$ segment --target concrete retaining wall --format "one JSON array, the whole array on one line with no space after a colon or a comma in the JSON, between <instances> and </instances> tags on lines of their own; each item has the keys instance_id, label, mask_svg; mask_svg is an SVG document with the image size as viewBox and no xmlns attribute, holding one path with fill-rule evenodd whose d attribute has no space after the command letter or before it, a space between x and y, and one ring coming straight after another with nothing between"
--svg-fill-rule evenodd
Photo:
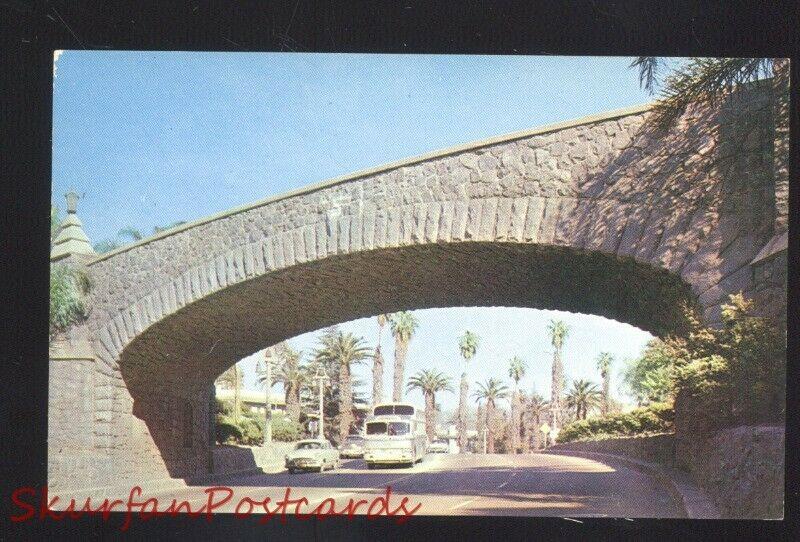
<instances>
[{"instance_id":1,"label":"concrete retaining wall","mask_svg":"<svg viewBox=\"0 0 800 542\"><path fill-rule=\"evenodd\" d=\"M274 442L269 448L241 446L216 446L213 450L213 472L215 476L249 471L262 470L266 472L273 472L283 469L285 455L294 448L295 443Z\"/></svg>"}]
</instances>

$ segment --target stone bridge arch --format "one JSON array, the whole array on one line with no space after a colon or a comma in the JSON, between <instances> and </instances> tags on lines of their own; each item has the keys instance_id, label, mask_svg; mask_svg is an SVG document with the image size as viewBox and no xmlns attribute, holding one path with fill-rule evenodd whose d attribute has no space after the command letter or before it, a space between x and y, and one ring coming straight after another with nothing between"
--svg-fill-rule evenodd
<instances>
[{"instance_id":1,"label":"stone bridge arch","mask_svg":"<svg viewBox=\"0 0 800 542\"><path fill-rule=\"evenodd\" d=\"M507 305L593 313L624 321L659 335L681 329L679 300L697 304L708 323L719 323L719 306L729 293L743 291L771 311L785 282L757 274L752 262L775 245L775 184L773 176L770 94L762 91L747 92L734 107L691 108L669 133L655 132L646 125L648 106L612 112L437 152L336 179L197 221L87 261L90 318L74 335L88 353L71 367L80 380L77 387L65 388L51 371L51 445L68 449L63 457L50 454L50 485L72 487L70 473L82 460L91 474L80 483L98 486L117 481L198 476L208 471L209 394L214 378L241 357L281 340L335 323L385 312L427 307ZM81 421L78 438L54 426L52 416ZM85 393L73 411L61 407L77 389Z\"/></svg>"}]
</instances>

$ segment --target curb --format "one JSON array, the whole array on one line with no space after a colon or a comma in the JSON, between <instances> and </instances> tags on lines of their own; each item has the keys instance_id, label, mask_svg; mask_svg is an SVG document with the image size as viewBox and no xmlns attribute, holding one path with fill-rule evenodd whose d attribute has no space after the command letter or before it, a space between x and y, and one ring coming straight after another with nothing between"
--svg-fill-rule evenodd
<instances>
[{"instance_id":1,"label":"curb","mask_svg":"<svg viewBox=\"0 0 800 542\"><path fill-rule=\"evenodd\" d=\"M600 459L606 458L626 465L632 468L646 473L664 485L683 511L686 518L693 519L718 519L722 517L713 501L703 492L691 483L687 475L678 471L656 464L614 454L563 449L556 450L546 450L541 453L560 455L568 455L582 457Z\"/></svg>"}]
</instances>

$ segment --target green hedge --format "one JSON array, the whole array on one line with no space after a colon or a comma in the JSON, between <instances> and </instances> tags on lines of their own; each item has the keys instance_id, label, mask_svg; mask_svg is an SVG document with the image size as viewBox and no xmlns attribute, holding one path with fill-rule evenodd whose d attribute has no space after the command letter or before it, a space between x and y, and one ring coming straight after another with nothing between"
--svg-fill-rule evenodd
<instances>
[{"instance_id":1,"label":"green hedge","mask_svg":"<svg viewBox=\"0 0 800 542\"><path fill-rule=\"evenodd\" d=\"M674 410L671 405L663 403L654 403L649 406L636 409L630 412L613 414L607 416L572 422L563 427L557 438L557 443L563 443L581 440L590 440L618 436L629 436L672 431L674 427Z\"/></svg>"},{"instance_id":2,"label":"green hedge","mask_svg":"<svg viewBox=\"0 0 800 542\"><path fill-rule=\"evenodd\" d=\"M265 421L262 415L247 412L240 415L238 426L231 415L223 414L218 414L216 419L217 431L217 442L224 443L247 445L259 445L263 443L263 432ZM303 429L300 424L281 416L274 416L272 422L272 435L274 441L283 442L291 442L301 439L303 435Z\"/></svg>"}]
</instances>

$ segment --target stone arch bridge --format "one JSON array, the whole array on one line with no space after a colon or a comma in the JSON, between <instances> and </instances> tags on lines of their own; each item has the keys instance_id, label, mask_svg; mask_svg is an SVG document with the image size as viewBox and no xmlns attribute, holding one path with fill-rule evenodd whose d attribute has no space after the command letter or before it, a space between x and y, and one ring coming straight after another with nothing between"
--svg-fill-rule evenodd
<instances>
[{"instance_id":1,"label":"stone arch bridge","mask_svg":"<svg viewBox=\"0 0 800 542\"><path fill-rule=\"evenodd\" d=\"M343 321L398 310L433 307L506 305L593 313L629 323L658 335L681 330L680 300L694 304L710 324L719 323L721 302L738 290L754 298L763 312L786 317L786 202L773 153L771 93L753 90L734 102L712 109L692 108L666 134L648 128L648 106L616 111L453 148L328 181L185 225L97 257L88 250L60 250L57 261L84 267L90 280L89 318L50 342L49 471L51 488L97 487L165 478L187 478L209 472L209 395L215 378L241 357L295 335ZM73 247L81 245L80 221L71 217Z\"/></svg>"}]
</instances>

